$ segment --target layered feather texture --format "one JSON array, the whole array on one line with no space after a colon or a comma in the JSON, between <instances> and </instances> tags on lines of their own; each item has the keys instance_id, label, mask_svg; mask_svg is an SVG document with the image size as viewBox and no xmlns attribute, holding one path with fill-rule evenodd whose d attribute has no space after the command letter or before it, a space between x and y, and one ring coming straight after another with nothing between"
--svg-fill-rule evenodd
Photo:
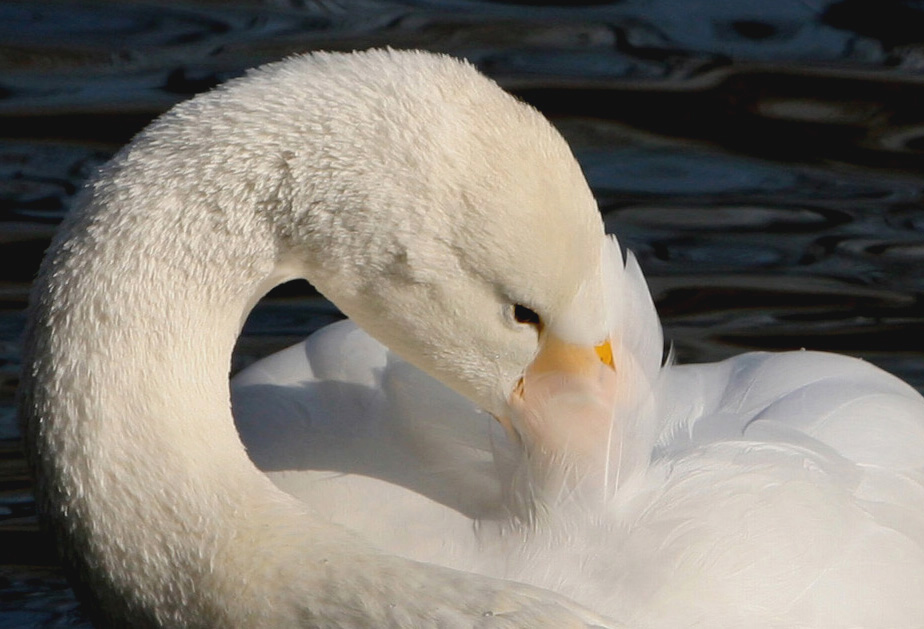
<instances>
[{"instance_id":1,"label":"layered feather texture","mask_svg":"<svg viewBox=\"0 0 924 629\"><path fill-rule=\"evenodd\" d=\"M614 239L606 249L609 311L618 393L611 423L596 436L606 463L602 469L579 457L563 457L510 438L494 420L389 352L349 322L335 324L302 343L252 366L233 381L237 423L254 459L279 486L395 554L550 588L632 627L916 627L924 620L924 401L911 387L866 362L842 356L817 352L751 353L710 365L662 365L662 333L642 274L631 252L624 261ZM585 418L559 415L545 419L568 424Z\"/></svg>"}]
</instances>

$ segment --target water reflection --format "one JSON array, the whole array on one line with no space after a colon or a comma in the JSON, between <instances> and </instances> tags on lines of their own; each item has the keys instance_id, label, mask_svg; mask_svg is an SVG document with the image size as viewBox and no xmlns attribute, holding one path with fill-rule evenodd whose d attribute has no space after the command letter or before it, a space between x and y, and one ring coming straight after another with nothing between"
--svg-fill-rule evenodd
<instances>
[{"instance_id":1,"label":"water reflection","mask_svg":"<svg viewBox=\"0 0 924 629\"><path fill-rule=\"evenodd\" d=\"M147 122L174 103L260 63L312 48L347 50L377 45L427 48L466 57L551 117L571 142L600 202L608 230L638 254L681 360L713 360L748 349L826 348L865 356L924 389L924 348L918 334L924 291L924 211L921 204L924 147L923 10L918 3L813 0L716 2L709 0L635 0L568 2L460 0L347 0L175 3L163 6L109 1L40 3L0 0L0 237L7 263L0 267L0 627L82 626L73 600L36 525L26 469L19 451L13 402L28 285L49 238L86 178ZM300 284L276 289L249 320L235 356L235 367L287 344L339 316L334 308Z\"/></svg>"}]
</instances>

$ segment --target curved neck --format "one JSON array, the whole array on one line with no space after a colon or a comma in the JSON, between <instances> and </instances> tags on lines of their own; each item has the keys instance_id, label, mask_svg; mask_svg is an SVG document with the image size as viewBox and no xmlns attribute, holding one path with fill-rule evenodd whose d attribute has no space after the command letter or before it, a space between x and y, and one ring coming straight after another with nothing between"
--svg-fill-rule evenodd
<instances>
[{"instance_id":1,"label":"curved neck","mask_svg":"<svg viewBox=\"0 0 924 629\"><path fill-rule=\"evenodd\" d=\"M254 577L254 569L275 570L271 535L294 535L283 523L304 517L302 506L278 490L252 465L236 433L229 406L228 373L232 349L247 310L273 285L292 276L294 270L278 263L277 240L269 227L255 221L239 233L232 232L227 221L166 201L167 216L119 204L103 191L91 197L65 224L51 249L36 285L26 357L22 406L26 437L37 472L39 507L61 541L66 560L92 593L91 605L114 624L130 618L133 625L183 626L189 617L218 626L241 621L262 607L250 601L268 597L275 580ZM230 589L242 609L228 610L228 599L215 600Z\"/></svg>"}]
</instances>

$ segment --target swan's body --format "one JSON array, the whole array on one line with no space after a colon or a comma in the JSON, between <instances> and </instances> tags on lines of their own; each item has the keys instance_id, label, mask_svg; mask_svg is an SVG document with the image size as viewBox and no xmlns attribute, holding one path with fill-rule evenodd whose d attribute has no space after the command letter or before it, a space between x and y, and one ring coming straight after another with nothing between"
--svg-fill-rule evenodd
<instances>
[{"instance_id":1,"label":"swan's body","mask_svg":"<svg viewBox=\"0 0 924 629\"><path fill-rule=\"evenodd\" d=\"M621 408L652 427L643 462L624 453L621 467L614 452L610 491L539 499L547 509L538 524L517 518L510 490L524 473L520 450L491 418L403 361L348 322L334 324L301 343L251 366L234 380L233 397L243 438L256 462L282 488L387 549L406 557L551 588L631 627L917 627L924 615L924 401L909 385L867 363L839 355L813 352L749 353L716 364L659 367L661 352L659 327L638 267L630 260L626 279L615 284L610 296L623 300L622 324L627 340L614 346L630 394L620 400Z\"/></svg>"},{"instance_id":2,"label":"swan's body","mask_svg":"<svg viewBox=\"0 0 924 629\"><path fill-rule=\"evenodd\" d=\"M543 119L462 63L426 54L374 52L303 57L272 65L176 108L139 135L90 186L54 241L35 287L21 408L42 513L56 535L79 591L100 623L114 626L557 627L609 623L550 591L493 579L490 575L533 581L639 625L773 620L775 598L807 553L847 538L861 557L839 578L826 563L805 590L828 583L807 605L857 597L891 610L884 627L920 624L921 548L921 401L909 388L858 362L805 355L870 386L895 412L869 431L835 405L831 422L788 411L810 397L794 392L799 358L752 357L711 367L659 369L661 334L637 266L623 273L612 243L606 244L592 197L565 143ZM309 395L293 388L291 404L349 402L366 413L330 412L330 419L366 422L328 426L275 416L269 431L242 418L241 429L253 456L287 490L287 468L331 468L356 463L348 447L359 448L364 475L310 483L300 503L255 469L236 432L228 404L227 369L233 344L247 311L271 285L306 276L371 335L504 422L513 439L362 335L335 329L312 343L330 343L284 377L313 380ZM740 535L793 537L792 524L819 537L768 563L716 550L728 517L738 518ZM708 588L731 573L759 582L759 605ZM705 514L695 486L705 474L730 498ZM433 391L454 410L451 417L419 408ZM382 407L375 398L384 373L400 394ZM417 456L441 474L431 479L400 463ZM854 574L862 569L878 590L864 599ZM388 537L384 526L415 526L419 534ZM763 385L764 371L791 379L774 389ZM353 342L364 349L352 360L335 356ZM727 438L741 432L759 446L741 448ZM867 623L846 605L841 625ZM764 473L760 481L737 473L741 465ZM380 511L358 508L378 494ZM309 438L304 450L292 446L292 436ZM291 447L272 452L281 433ZM340 500L346 490L361 500Z\"/></svg>"}]
</instances>

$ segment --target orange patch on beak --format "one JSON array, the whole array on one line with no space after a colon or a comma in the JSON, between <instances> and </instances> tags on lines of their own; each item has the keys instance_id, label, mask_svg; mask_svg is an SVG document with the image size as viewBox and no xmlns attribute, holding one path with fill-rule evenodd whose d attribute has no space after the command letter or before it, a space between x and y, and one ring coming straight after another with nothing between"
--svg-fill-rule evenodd
<instances>
[{"instance_id":1,"label":"orange patch on beak","mask_svg":"<svg viewBox=\"0 0 924 629\"><path fill-rule=\"evenodd\" d=\"M612 348L608 338L605 342L595 347L595 351L597 355L604 364L614 369L615 369Z\"/></svg>"}]
</instances>

